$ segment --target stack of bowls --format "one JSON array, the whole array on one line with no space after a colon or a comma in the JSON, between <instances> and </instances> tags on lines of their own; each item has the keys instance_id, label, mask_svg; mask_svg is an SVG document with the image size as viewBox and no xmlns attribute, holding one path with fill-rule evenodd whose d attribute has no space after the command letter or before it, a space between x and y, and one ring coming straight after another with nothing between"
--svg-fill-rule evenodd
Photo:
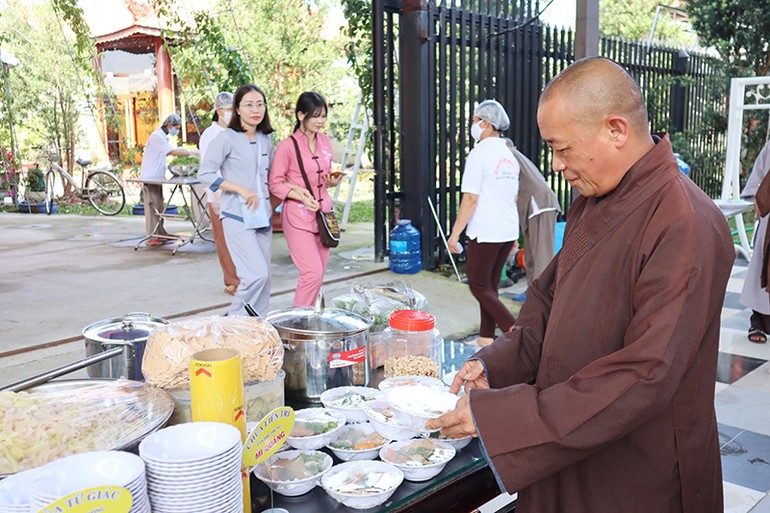
<instances>
[{"instance_id":1,"label":"stack of bowls","mask_svg":"<svg viewBox=\"0 0 770 513\"><path fill-rule=\"evenodd\" d=\"M129 513L150 513L151 509L147 493L144 464L141 459L131 453L116 451L98 451L78 454L56 460L36 470L31 483L28 511L40 511L50 504L73 493L94 487L115 486L126 488L131 493L132 503Z\"/></svg>"},{"instance_id":2,"label":"stack of bowls","mask_svg":"<svg viewBox=\"0 0 770 513\"><path fill-rule=\"evenodd\" d=\"M243 494L241 472L242 455L241 432L229 424L210 422L194 422L164 428L148 436L139 444L139 453L147 468L147 487L153 513L239 513L243 511Z\"/></svg>"},{"instance_id":3,"label":"stack of bowls","mask_svg":"<svg viewBox=\"0 0 770 513\"><path fill-rule=\"evenodd\" d=\"M29 495L32 483L32 479L37 472L37 469L31 469L10 476L0 481L0 512L9 513L26 513L30 512Z\"/></svg>"}]
</instances>

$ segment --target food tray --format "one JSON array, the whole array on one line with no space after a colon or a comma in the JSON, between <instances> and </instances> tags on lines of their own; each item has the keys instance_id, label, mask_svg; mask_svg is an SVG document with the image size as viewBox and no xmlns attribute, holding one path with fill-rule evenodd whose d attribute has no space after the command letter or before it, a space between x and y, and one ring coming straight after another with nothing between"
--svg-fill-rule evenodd
<instances>
[{"instance_id":1,"label":"food tray","mask_svg":"<svg viewBox=\"0 0 770 513\"><path fill-rule=\"evenodd\" d=\"M92 437L97 442L97 446L87 450L121 450L133 447L145 437L165 424L173 412L174 406L173 398L164 391L141 382L122 379L74 379L48 382L25 391L31 395L44 394L61 394L63 400L78 403L81 410L85 406L78 399L90 394L86 406L86 417L93 411L94 417L106 418L107 414L121 408L120 415L127 414L134 420L132 424L119 423L118 425L108 422L97 428ZM97 385L105 386L104 391L98 388L86 390ZM13 473L0 473L1 478ZM52 418L50 424L55 424L58 419ZM83 451L76 450L67 453L72 454ZM50 461L66 454L62 454L50 459Z\"/></svg>"}]
</instances>

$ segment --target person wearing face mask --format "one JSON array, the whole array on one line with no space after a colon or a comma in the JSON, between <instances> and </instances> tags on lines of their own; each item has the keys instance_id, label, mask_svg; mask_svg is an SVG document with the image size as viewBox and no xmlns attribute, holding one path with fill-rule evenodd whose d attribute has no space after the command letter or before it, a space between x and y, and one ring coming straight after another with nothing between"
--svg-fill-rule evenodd
<instances>
[{"instance_id":1,"label":"person wearing face mask","mask_svg":"<svg viewBox=\"0 0 770 513\"><path fill-rule=\"evenodd\" d=\"M220 218L222 190L212 191L209 187L205 187L208 211L220 266L223 273L225 288L225 292L230 295L235 295L239 282L235 266L226 245L222 223ZM210 126L202 133L199 144L202 161L205 157L209 145L218 135L226 130L232 118L233 95L229 92L221 92L216 97L214 102L215 112Z\"/></svg>"},{"instance_id":2,"label":"person wearing face mask","mask_svg":"<svg viewBox=\"0 0 770 513\"><path fill-rule=\"evenodd\" d=\"M321 132L326 121L328 110L326 102L320 94L313 92L303 92L298 99L295 111L296 122L293 134L278 144L270 176L270 192L284 201L281 214L282 224L292 260L300 272L294 299L294 307L313 306L322 285L330 250L321 244L315 213L320 209L325 212L332 209L331 199L326 187L336 187L344 173L332 171L332 148L330 138ZM300 167L300 162L313 191L307 189Z\"/></svg>"},{"instance_id":3,"label":"person wearing face mask","mask_svg":"<svg viewBox=\"0 0 770 513\"><path fill-rule=\"evenodd\" d=\"M471 134L476 143L467 158L461 184L462 200L448 242L449 250L453 253L461 253L459 240L464 229L469 240L467 247L466 271L471 292L479 303L480 311L479 345L484 346L492 343L496 326L506 333L512 329L516 320L514 316L498 296L498 288L503 267L519 236L519 223L516 199L519 188L519 165L500 134L509 127L509 117L501 104L494 100L484 100L474 110Z\"/></svg>"},{"instance_id":4,"label":"person wearing face mask","mask_svg":"<svg viewBox=\"0 0 770 513\"><path fill-rule=\"evenodd\" d=\"M248 84L238 88L233 99L232 116L227 128L214 138L205 150L198 173L198 180L213 191L222 190L220 214L226 244L235 266L239 283L233 300L228 311L228 315L247 316L247 304L260 315L265 315L268 311L271 283L270 269L272 236L271 209L267 184L268 174L273 157L273 144L269 136L273 131L268 112L265 95L256 85Z\"/></svg>"},{"instance_id":5,"label":"person wearing face mask","mask_svg":"<svg viewBox=\"0 0 770 513\"><path fill-rule=\"evenodd\" d=\"M140 180L155 181L165 180L167 156L187 156L199 153L195 151L188 151L180 146L175 148L170 144L168 136L178 136L182 121L180 116L174 113L167 116L159 128L154 131L148 139L144 149L139 176ZM176 240L176 237L166 232L159 214L165 210L162 185L158 184L144 184L143 189L146 234L148 238L145 244L152 247L161 245Z\"/></svg>"}]
</instances>

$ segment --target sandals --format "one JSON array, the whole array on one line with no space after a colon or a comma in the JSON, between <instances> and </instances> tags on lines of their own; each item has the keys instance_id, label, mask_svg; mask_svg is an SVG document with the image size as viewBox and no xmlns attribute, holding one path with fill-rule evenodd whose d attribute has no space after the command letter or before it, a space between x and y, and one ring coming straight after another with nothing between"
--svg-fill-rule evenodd
<instances>
[{"instance_id":1,"label":"sandals","mask_svg":"<svg viewBox=\"0 0 770 513\"><path fill-rule=\"evenodd\" d=\"M767 336L761 329L754 327L750 327L748 333L748 340L755 343L767 343Z\"/></svg>"},{"instance_id":2,"label":"sandals","mask_svg":"<svg viewBox=\"0 0 770 513\"><path fill-rule=\"evenodd\" d=\"M150 239L145 242L145 245L149 247L157 247L161 246L165 244L165 241L161 239L153 238L154 239Z\"/></svg>"}]
</instances>

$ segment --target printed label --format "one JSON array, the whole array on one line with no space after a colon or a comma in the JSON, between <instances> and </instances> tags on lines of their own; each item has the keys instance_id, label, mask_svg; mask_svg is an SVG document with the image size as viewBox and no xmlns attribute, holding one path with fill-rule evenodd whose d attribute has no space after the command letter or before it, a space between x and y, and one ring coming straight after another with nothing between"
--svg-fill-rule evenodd
<instances>
[{"instance_id":1,"label":"printed label","mask_svg":"<svg viewBox=\"0 0 770 513\"><path fill-rule=\"evenodd\" d=\"M408 242L406 241L392 240L390 242L390 250L394 252L407 252L408 250Z\"/></svg>"},{"instance_id":2,"label":"printed label","mask_svg":"<svg viewBox=\"0 0 770 513\"><path fill-rule=\"evenodd\" d=\"M56 501L41 509L38 513L128 513L132 505L132 495L126 488L114 486L104 486L87 489L73 493Z\"/></svg>"},{"instance_id":3,"label":"printed label","mask_svg":"<svg viewBox=\"0 0 770 513\"><path fill-rule=\"evenodd\" d=\"M329 368L333 369L351 366L366 360L366 346L357 348L344 352L334 352L329 354Z\"/></svg>"},{"instance_id":4,"label":"printed label","mask_svg":"<svg viewBox=\"0 0 770 513\"><path fill-rule=\"evenodd\" d=\"M291 432L294 422L294 410L289 407L279 407L267 414L252 431L248 436L244 446L243 461L245 465L252 466L257 465L271 456L286 442L286 438Z\"/></svg>"}]
</instances>

